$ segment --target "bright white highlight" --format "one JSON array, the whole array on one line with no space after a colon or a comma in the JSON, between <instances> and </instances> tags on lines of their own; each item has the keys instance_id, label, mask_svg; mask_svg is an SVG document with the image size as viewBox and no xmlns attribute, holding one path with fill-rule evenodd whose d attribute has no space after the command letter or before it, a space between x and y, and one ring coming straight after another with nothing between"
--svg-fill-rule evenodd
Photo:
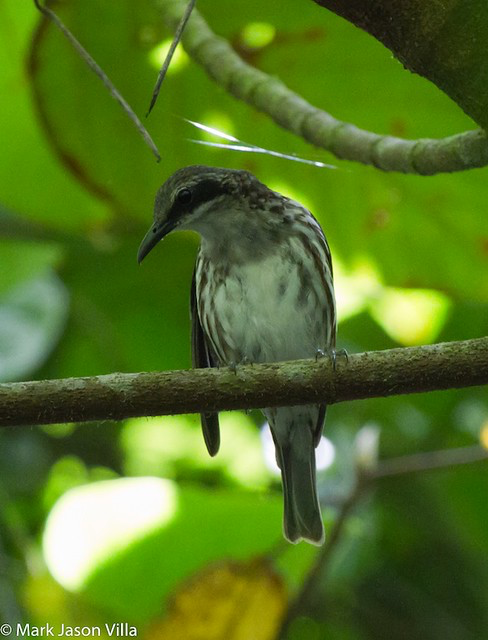
<instances>
[{"instance_id":1,"label":"bright white highlight","mask_svg":"<svg viewBox=\"0 0 488 640\"><path fill-rule=\"evenodd\" d=\"M142 478L123 478L84 485L67 491L56 503L48 517L43 538L43 550L46 563L53 577L66 589L77 591L99 563L150 531L162 526L171 520L177 510L177 493L173 483L159 478L146 477Z\"/></svg>"},{"instance_id":2,"label":"bright white highlight","mask_svg":"<svg viewBox=\"0 0 488 640\"><path fill-rule=\"evenodd\" d=\"M302 158L294 154L286 154L264 148L248 143L244 142L233 136L225 133L215 128L191 120L185 119L188 123L205 132L216 137L229 141L226 143L214 142L203 140L198 140L192 139L189 141L207 146L245 152L251 152L269 155L302 163L322 168L336 169L336 166L317 161Z\"/></svg>"},{"instance_id":3,"label":"bright white highlight","mask_svg":"<svg viewBox=\"0 0 488 640\"><path fill-rule=\"evenodd\" d=\"M266 422L261 431L261 437L265 461L266 465L270 471L276 475L280 475L280 470L276 462L275 452L275 448L268 422ZM316 467L318 471L324 470L330 467L334 462L336 454L335 446L328 438L322 436L321 440L315 451L316 455Z\"/></svg>"},{"instance_id":4,"label":"bright white highlight","mask_svg":"<svg viewBox=\"0 0 488 640\"><path fill-rule=\"evenodd\" d=\"M356 465L363 471L373 471L377 465L379 454L380 429L376 423L368 422L357 433L354 441Z\"/></svg>"}]
</instances>

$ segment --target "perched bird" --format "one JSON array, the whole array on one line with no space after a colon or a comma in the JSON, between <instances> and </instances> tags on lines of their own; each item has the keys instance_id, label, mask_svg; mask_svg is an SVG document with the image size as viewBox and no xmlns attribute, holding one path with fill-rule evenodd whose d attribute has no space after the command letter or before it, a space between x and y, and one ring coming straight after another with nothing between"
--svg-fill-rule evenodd
<instances>
[{"instance_id":1,"label":"perched bird","mask_svg":"<svg viewBox=\"0 0 488 640\"><path fill-rule=\"evenodd\" d=\"M270 189L247 171L196 165L177 170L160 188L155 198L154 223L141 243L138 255L139 263L163 237L175 230L194 230L202 237L191 288L192 350L193 366L200 368L221 365L237 366L241 363L273 362L313 357L320 353L335 353L336 318L331 257L326 239L318 222L304 206ZM304 539L315 544L323 543L324 533L316 486L315 449L321 438L326 409L325 405L300 406L264 409L273 437L284 490L284 536L293 543ZM210 455L216 455L220 442L218 414L202 414L203 435Z\"/></svg>"}]
</instances>

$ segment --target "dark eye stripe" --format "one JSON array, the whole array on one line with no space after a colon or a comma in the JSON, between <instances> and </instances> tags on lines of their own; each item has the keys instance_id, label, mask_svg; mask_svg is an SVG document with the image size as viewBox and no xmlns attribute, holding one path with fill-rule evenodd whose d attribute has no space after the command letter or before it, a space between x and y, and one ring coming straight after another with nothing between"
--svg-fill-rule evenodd
<instances>
[{"instance_id":1,"label":"dark eye stripe","mask_svg":"<svg viewBox=\"0 0 488 640\"><path fill-rule=\"evenodd\" d=\"M219 195L223 194L225 191L222 184L218 181L214 179L206 179L198 183L194 188L194 200L195 204L200 204L204 202L208 202Z\"/></svg>"},{"instance_id":2,"label":"dark eye stripe","mask_svg":"<svg viewBox=\"0 0 488 640\"><path fill-rule=\"evenodd\" d=\"M190 188L182 187L176 193L174 203L168 215L168 220L175 220L179 218L185 213L197 207L201 204L209 201L226 192L220 181L213 179L207 179L199 182ZM187 191L190 196L188 198Z\"/></svg>"}]
</instances>

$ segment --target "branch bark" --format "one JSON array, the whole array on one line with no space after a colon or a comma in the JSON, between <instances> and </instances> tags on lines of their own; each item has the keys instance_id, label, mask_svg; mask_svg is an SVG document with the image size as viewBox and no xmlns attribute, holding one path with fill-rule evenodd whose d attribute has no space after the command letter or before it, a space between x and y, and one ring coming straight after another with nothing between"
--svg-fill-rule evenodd
<instances>
[{"instance_id":1,"label":"branch bark","mask_svg":"<svg viewBox=\"0 0 488 640\"><path fill-rule=\"evenodd\" d=\"M478 339L356 354L345 357L338 356L335 369L329 358L257 365L240 365L235 372L228 368L162 372L116 373L91 377L0 384L0 426L108 420L119 420L130 417L149 416L315 403L331 404L351 400L488 384L488 337Z\"/></svg>"},{"instance_id":2,"label":"branch bark","mask_svg":"<svg viewBox=\"0 0 488 640\"><path fill-rule=\"evenodd\" d=\"M372 165L382 170L431 175L442 172L454 172L488 165L488 141L486 133L482 130L471 131L442 139L428 139L406 140L390 136L384 136L360 129L352 124L339 121L328 113L317 108L289 89L279 80L245 63L226 40L214 34L198 11L194 10L182 38L185 49L194 60L203 66L209 76L232 95L271 117L277 124L303 138L314 145L328 150L339 158ZM161 0L160 6L164 20L175 30L185 10L186 4L183 0Z\"/></svg>"}]
</instances>

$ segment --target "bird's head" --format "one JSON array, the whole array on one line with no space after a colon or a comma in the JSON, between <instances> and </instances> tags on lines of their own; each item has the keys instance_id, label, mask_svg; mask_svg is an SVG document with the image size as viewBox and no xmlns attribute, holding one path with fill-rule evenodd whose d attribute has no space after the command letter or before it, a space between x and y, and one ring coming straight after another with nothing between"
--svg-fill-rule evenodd
<instances>
[{"instance_id":1,"label":"bird's head","mask_svg":"<svg viewBox=\"0 0 488 640\"><path fill-rule=\"evenodd\" d=\"M191 229L200 233L203 237L218 233L222 235L226 226L234 226L238 231L241 226L236 218L241 216L243 224L250 223L246 213L250 210L257 210L272 192L248 171L195 165L179 169L162 185L156 196L154 210L154 222L141 243L138 254L139 264L163 237L175 230Z\"/></svg>"}]
</instances>

